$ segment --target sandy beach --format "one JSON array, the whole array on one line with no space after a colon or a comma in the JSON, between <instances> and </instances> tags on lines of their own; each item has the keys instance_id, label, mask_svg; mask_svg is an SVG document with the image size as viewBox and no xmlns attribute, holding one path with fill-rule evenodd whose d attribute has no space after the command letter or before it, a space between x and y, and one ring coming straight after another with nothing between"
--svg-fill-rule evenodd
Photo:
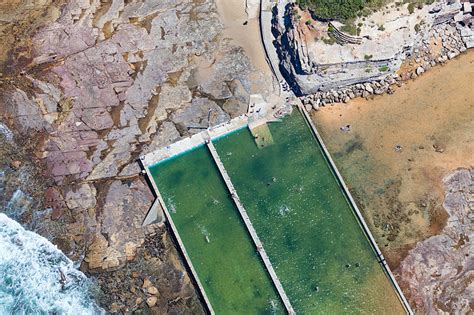
<instances>
[{"instance_id":1,"label":"sandy beach","mask_svg":"<svg viewBox=\"0 0 474 315\"><path fill-rule=\"evenodd\" d=\"M474 76L474 52L470 51L442 66L438 66L419 78L404 85L392 95L377 96L372 100L358 99L345 104L324 107L318 112L313 113L313 118L336 162L357 200L378 242L388 258L392 267L397 267L400 261L417 242L439 232L446 223L446 213L442 206L443 198L442 177L459 167L468 167L474 165L474 88L472 80ZM348 127L349 131L342 131L340 127Z\"/></svg>"},{"instance_id":2,"label":"sandy beach","mask_svg":"<svg viewBox=\"0 0 474 315\"><path fill-rule=\"evenodd\" d=\"M266 61L260 34L259 22L258 18L253 18L249 19L246 12L246 0L216 0L217 9L222 22L225 28L223 34L224 37L230 38L235 45L243 47L247 55L255 67L265 73L270 73L270 70Z\"/></svg>"}]
</instances>

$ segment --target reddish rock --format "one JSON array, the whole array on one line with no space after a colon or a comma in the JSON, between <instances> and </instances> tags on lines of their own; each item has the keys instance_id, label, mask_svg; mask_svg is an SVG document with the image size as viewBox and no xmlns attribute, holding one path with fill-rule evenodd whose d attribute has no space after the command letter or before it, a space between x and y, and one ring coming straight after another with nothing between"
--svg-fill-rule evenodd
<instances>
[{"instance_id":1,"label":"reddish rock","mask_svg":"<svg viewBox=\"0 0 474 315\"><path fill-rule=\"evenodd\" d=\"M55 187L51 187L46 190L44 197L44 203L45 207L50 208L52 209L51 216L51 220L56 220L60 218L64 212L65 208L66 210L66 205L62 196L58 189Z\"/></svg>"}]
</instances>

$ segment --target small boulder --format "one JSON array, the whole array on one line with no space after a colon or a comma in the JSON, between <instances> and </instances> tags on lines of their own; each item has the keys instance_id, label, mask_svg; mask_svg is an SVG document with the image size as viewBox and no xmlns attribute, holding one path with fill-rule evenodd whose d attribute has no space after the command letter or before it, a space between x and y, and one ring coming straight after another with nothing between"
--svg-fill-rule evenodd
<instances>
[{"instance_id":1,"label":"small boulder","mask_svg":"<svg viewBox=\"0 0 474 315\"><path fill-rule=\"evenodd\" d=\"M146 289L152 286L152 285L151 281L147 278L145 278L144 281L142 288Z\"/></svg>"},{"instance_id":2,"label":"small boulder","mask_svg":"<svg viewBox=\"0 0 474 315\"><path fill-rule=\"evenodd\" d=\"M21 161L17 160L11 162L11 167L16 170L18 170L21 166L22 162L21 164Z\"/></svg>"},{"instance_id":3,"label":"small boulder","mask_svg":"<svg viewBox=\"0 0 474 315\"><path fill-rule=\"evenodd\" d=\"M159 292L157 288L153 286L149 286L147 290L149 294L156 295L158 295Z\"/></svg>"},{"instance_id":4,"label":"small boulder","mask_svg":"<svg viewBox=\"0 0 474 315\"><path fill-rule=\"evenodd\" d=\"M425 72L425 69L423 67L419 66L416 70L416 74L419 75L420 75Z\"/></svg>"},{"instance_id":5,"label":"small boulder","mask_svg":"<svg viewBox=\"0 0 474 315\"><path fill-rule=\"evenodd\" d=\"M365 91L366 91L371 94L374 92L374 91L370 83L365 83L364 85Z\"/></svg>"},{"instance_id":6,"label":"small boulder","mask_svg":"<svg viewBox=\"0 0 474 315\"><path fill-rule=\"evenodd\" d=\"M156 296L152 296L146 299L147 306L151 307L155 306L158 300L158 298Z\"/></svg>"}]
</instances>

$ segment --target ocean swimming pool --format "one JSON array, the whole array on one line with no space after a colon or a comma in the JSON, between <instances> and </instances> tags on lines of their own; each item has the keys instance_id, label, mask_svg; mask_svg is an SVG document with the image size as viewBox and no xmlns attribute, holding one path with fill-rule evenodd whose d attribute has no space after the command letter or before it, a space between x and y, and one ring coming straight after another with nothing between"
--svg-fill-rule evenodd
<instances>
[{"instance_id":1,"label":"ocean swimming pool","mask_svg":"<svg viewBox=\"0 0 474 315\"><path fill-rule=\"evenodd\" d=\"M258 148L250 131L244 128L213 140L218 153L257 232L295 311L300 314L365 314L369 313L402 314L406 312L395 290L359 223L337 180L333 174L318 143L314 138L301 113L295 111L281 122L268 124L274 143ZM284 313L284 309L241 218L206 146L200 147L150 167L151 174L163 198L211 305L217 314L240 314Z\"/></svg>"}]
</instances>

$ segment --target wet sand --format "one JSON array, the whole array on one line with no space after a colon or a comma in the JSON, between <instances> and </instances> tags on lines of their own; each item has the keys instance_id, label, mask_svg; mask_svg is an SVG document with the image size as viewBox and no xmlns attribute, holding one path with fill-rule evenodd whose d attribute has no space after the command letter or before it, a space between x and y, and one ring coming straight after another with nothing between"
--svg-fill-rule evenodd
<instances>
[{"instance_id":1,"label":"wet sand","mask_svg":"<svg viewBox=\"0 0 474 315\"><path fill-rule=\"evenodd\" d=\"M378 96L372 100L358 99L346 104L339 104L323 108L318 112L313 113L313 118L361 209L391 267L395 268L407 253L417 242L440 232L446 222L447 215L442 206L444 193L441 179L456 168L474 166L474 50L448 62L446 66L438 66L417 79L409 82L391 95ZM350 132L343 132L339 128L350 124Z\"/></svg>"},{"instance_id":2,"label":"wet sand","mask_svg":"<svg viewBox=\"0 0 474 315\"><path fill-rule=\"evenodd\" d=\"M216 0L216 4L221 21L224 26L224 36L230 38L235 45L243 47L247 55L250 59L253 65L259 70L265 73L270 73L270 69L265 58L264 48L261 40L259 22L258 18L248 19L246 11L246 0ZM247 21L247 25L243 24Z\"/></svg>"}]
</instances>

